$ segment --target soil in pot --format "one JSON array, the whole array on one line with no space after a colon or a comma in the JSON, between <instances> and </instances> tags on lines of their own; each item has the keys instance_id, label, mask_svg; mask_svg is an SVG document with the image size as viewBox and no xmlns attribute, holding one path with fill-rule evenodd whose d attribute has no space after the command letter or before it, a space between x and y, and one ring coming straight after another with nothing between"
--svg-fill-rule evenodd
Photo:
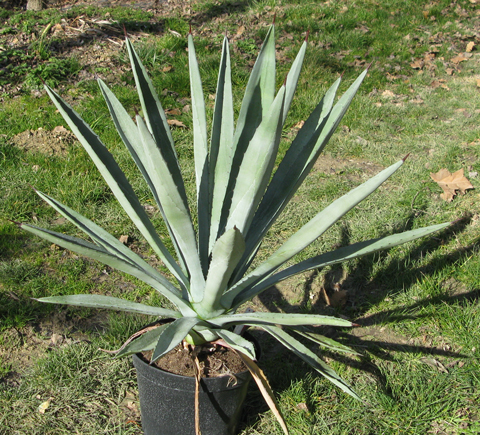
<instances>
[{"instance_id":1,"label":"soil in pot","mask_svg":"<svg viewBox=\"0 0 480 435\"><path fill-rule=\"evenodd\" d=\"M205 378L234 374L246 371L247 369L240 357L235 352L220 346L215 346L211 345L202 349L198 355L200 366L201 376ZM176 374L186 376L195 376L194 365L189 348L179 345L166 355L155 362L152 365L165 371ZM143 358L146 362L150 363L152 351L142 353Z\"/></svg>"}]
</instances>

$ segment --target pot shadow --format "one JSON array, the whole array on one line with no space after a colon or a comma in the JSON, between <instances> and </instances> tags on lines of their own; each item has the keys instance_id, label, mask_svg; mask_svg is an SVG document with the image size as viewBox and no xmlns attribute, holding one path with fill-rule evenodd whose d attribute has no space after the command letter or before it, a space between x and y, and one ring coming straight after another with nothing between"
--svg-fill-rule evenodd
<instances>
[{"instance_id":1,"label":"pot shadow","mask_svg":"<svg viewBox=\"0 0 480 435\"><path fill-rule=\"evenodd\" d=\"M466 216L441 232L430 237L412 249L405 250L401 257L385 263L384 267L374 272L378 265L379 255L384 261L388 259L388 251L369 255L360 259L346 277L342 264L331 267L323 276L323 283L338 283L339 277L345 277L340 287L348 291L349 299L342 308L328 306L318 297L313 304L310 296L322 274L318 269L308 274L303 284L301 298L295 293L299 302L293 305L279 284L256 296L255 302L259 302L271 312L299 312L312 314L345 315L360 326L351 332L333 327L316 327L318 332L356 350L362 355L358 357L326 351L322 348L319 354L370 374L375 381L379 390L387 397L394 398L386 378L373 359L395 361L394 353L422 354L434 361L438 358L466 358L465 354L447 348L435 347L389 334L380 334L383 325L410 319L414 320L431 318L436 310L418 310L429 307L480 301L480 288L460 292L447 286L437 294L414 301L410 304L367 315L370 308L377 305L387 297L407 290L419 280L430 277L441 269L470 256L478 249L477 241L438 258L433 258L426 264L412 269L411 264L449 242L471 222L471 216ZM260 334L261 343L267 342L267 348L263 353L265 358L260 362L276 391L288 389L294 379L301 380L316 373L280 344L263 332L255 331ZM251 402L247 403L243 421L250 425L254 424L260 414L268 409L259 393L252 392ZM414 216L411 215L393 230L380 236L411 229ZM341 242L337 247L348 245L350 240L348 227L343 226ZM306 403L307 408L314 411L315 405ZM411 314L419 311L425 311L420 314ZM329 290L333 292L339 288Z\"/></svg>"}]
</instances>

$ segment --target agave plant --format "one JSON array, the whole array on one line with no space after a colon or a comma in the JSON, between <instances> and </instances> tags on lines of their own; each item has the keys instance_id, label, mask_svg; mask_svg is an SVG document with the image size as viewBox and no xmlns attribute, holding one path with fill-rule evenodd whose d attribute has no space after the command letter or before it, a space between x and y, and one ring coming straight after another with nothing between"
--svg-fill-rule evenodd
<instances>
[{"instance_id":1,"label":"agave plant","mask_svg":"<svg viewBox=\"0 0 480 435\"><path fill-rule=\"evenodd\" d=\"M283 84L276 91L274 25L269 30L250 76L237 120L235 125L228 39L224 38L210 138L207 133L206 111L200 75L191 32L188 36L188 44L193 122L193 143L196 180L197 219L192 218L172 136L161 104L146 71L128 38L126 43L144 116L136 115L136 123L101 79L99 85L119 134L148 185L166 224L175 252L170 252L142 207L132 187L111 154L93 131L59 95L46 86L46 91L96 165L119 202L148 243L171 273L171 281L98 225L47 195L37 191L39 196L89 236L94 243L28 224L18 224L24 229L62 247L91 258L138 278L155 289L176 307L171 309L137 303L114 297L91 295L54 296L37 299L43 302L120 310L173 319L127 343L118 354L125 355L153 349L152 362L160 358L184 340L194 345L210 342L222 343L239 353L267 398L284 431L287 430L266 382L255 363L255 349L251 342L233 331L238 325L255 326L263 329L349 395L358 397L349 385L344 381L298 338L304 338L336 351L355 353L352 349L309 330L312 325L353 326L349 320L316 314L244 313L238 311L243 304L280 281L310 269L318 269L408 242L446 227L449 223L435 225L346 246L285 267L286 263L320 236L346 213L374 191L405 163L402 159L335 201L298 230L262 261L254 261L265 236L306 177L345 113L367 72L363 72L334 105L340 77L330 88L299 131L278 167L274 171L283 125L294 95L307 45L305 40Z\"/></svg>"}]
</instances>

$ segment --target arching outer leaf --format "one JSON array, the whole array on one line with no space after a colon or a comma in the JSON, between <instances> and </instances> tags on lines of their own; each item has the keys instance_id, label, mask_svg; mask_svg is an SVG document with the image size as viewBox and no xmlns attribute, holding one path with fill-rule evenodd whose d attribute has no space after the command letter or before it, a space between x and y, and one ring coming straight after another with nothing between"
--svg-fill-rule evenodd
<instances>
[{"instance_id":1,"label":"arching outer leaf","mask_svg":"<svg viewBox=\"0 0 480 435\"><path fill-rule=\"evenodd\" d=\"M99 295L80 294L74 295L46 297L35 299L40 302L70 305L101 309L106 309L131 312L133 313L165 317L179 317L181 314L175 311L162 308L129 301L114 297Z\"/></svg>"},{"instance_id":2,"label":"arching outer leaf","mask_svg":"<svg viewBox=\"0 0 480 435\"><path fill-rule=\"evenodd\" d=\"M171 323L162 331L150 361L154 362L174 348L183 341L193 327L198 324L201 320L195 317L181 317Z\"/></svg>"},{"instance_id":3,"label":"arching outer leaf","mask_svg":"<svg viewBox=\"0 0 480 435\"><path fill-rule=\"evenodd\" d=\"M159 237L126 177L110 153L99 138L70 106L52 90L47 85L45 89L56 106L95 164L119 202L132 221L137 227L150 245L177 279L185 284L187 283L186 278L180 268Z\"/></svg>"},{"instance_id":4,"label":"arching outer leaf","mask_svg":"<svg viewBox=\"0 0 480 435\"><path fill-rule=\"evenodd\" d=\"M156 187L153 183L147 171L148 163L148 159L142 146L142 142L138 140L138 128L128 113L124 108L110 89L106 85L100 78L98 82L102 93L109 109L113 121L120 136L148 185L163 217L179 261L185 274L187 273L178 246L170 228L169 222L166 219L157 191Z\"/></svg>"},{"instance_id":5,"label":"arching outer leaf","mask_svg":"<svg viewBox=\"0 0 480 435\"><path fill-rule=\"evenodd\" d=\"M255 325L276 325L288 325L292 326L299 325L323 325L345 327L350 327L353 325L350 321L330 316L309 314L277 313L268 313L254 312L252 313L243 313L227 315L222 315L208 320L209 323L224 327L231 326L236 324Z\"/></svg>"},{"instance_id":6,"label":"arching outer leaf","mask_svg":"<svg viewBox=\"0 0 480 435\"><path fill-rule=\"evenodd\" d=\"M167 279L151 266L117 239L98 225L51 197L39 191L35 191L38 195L56 210L90 237L94 240L96 244L102 247L111 254L124 260L149 275L175 294L179 294L178 289L173 286Z\"/></svg>"},{"instance_id":7,"label":"arching outer leaf","mask_svg":"<svg viewBox=\"0 0 480 435\"><path fill-rule=\"evenodd\" d=\"M302 336L321 346L325 347L334 351L339 352L347 353L355 355L362 355L349 347L342 344L330 338L312 331L309 327L300 326L298 327L288 327L289 330L293 331L297 334Z\"/></svg>"},{"instance_id":8,"label":"arching outer leaf","mask_svg":"<svg viewBox=\"0 0 480 435\"><path fill-rule=\"evenodd\" d=\"M373 192L397 170L405 162L402 160L389 167L356 188L352 190L335 201L319 213L286 241L283 245L264 262L249 274L224 295L221 302L223 306L231 306L234 298L243 290L251 287L258 282L264 279L271 273L319 237L325 231L336 222L345 214Z\"/></svg>"},{"instance_id":9,"label":"arching outer leaf","mask_svg":"<svg viewBox=\"0 0 480 435\"><path fill-rule=\"evenodd\" d=\"M339 377L337 373L326 364L316 355L300 342L285 332L280 328L273 326L262 326L262 328L270 334L286 347L306 362L326 378L347 393L356 399L361 400L358 396L344 380Z\"/></svg>"},{"instance_id":10,"label":"arching outer leaf","mask_svg":"<svg viewBox=\"0 0 480 435\"><path fill-rule=\"evenodd\" d=\"M309 270L322 268L329 265L340 263L379 251L387 249L412 241L448 227L452 224L448 222L446 223L438 224L380 238L356 243L309 259L287 268L273 275L240 293L234 301L232 308L234 309L263 291L283 280L300 273Z\"/></svg>"},{"instance_id":11,"label":"arching outer leaf","mask_svg":"<svg viewBox=\"0 0 480 435\"><path fill-rule=\"evenodd\" d=\"M139 268L124 259L110 253L103 248L80 239L63 234L40 228L26 224L19 224L19 227L60 246L64 248L98 261L131 275L141 280L149 285L171 301L180 310L183 315L194 315L196 314L188 303L182 299L178 290L174 291L170 290L170 286L166 287L157 280Z\"/></svg>"}]
</instances>

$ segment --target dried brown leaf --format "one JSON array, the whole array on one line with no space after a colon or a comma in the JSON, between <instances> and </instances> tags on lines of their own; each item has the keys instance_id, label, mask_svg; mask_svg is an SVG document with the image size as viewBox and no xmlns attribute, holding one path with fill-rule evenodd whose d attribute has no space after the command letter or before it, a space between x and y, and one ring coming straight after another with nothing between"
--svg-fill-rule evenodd
<instances>
[{"instance_id":1,"label":"dried brown leaf","mask_svg":"<svg viewBox=\"0 0 480 435\"><path fill-rule=\"evenodd\" d=\"M303 411L307 411L308 413L308 407L306 403L305 402L301 402L296 405L296 408Z\"/></svg>"},{"instance_id":2,"label":"dried brown leaf","mask_svg":"<svg viewBox=\"0 0 480 435\"><path fill-rule=\"evenodd\" d=\"M394 98L397 96L390 90L386 90L382 92L382 97L387 98Z\"/></svg>"},{"instance_id":3,"label":"dried brown leaf","mask_svg":"<svg viewBox=\"0 0 480 435\"><path fill-rule=\"evenodd\" d=\"M40 413L44 415L50 404L53 399L51 396L50 398L45 401L40 405L39 404L38 411Z\"/></svg>"},{"instance_id":4,"label":"dried brown leaf","mask_svg":"<svg viewBox=\"0 0 480 435\"><path fill-rule=\"evenodd\" d=\"M410 64L411 68L416 69L422 69L424 67L425 63L423 59L416 59L415 61Z\"/></svg>"},{"instance_id":5,"label":"dried brown leaf","mask_svg":"<svg viewBox=\"0 0 480 435\"><path fill-rule=\"evenodd\" d=\"M186 128L186 126L180 121L174 119L171 119L167 120L168 125L173 126L175 126L181 128Z\"/></svg>"},{"instance_id":6,"label":"dried brown leaf","mask_svg":"<svg viewBox=\"0 0 480 435\"><path fill-rule=\"evenodd\" d=\"M181 114L181 113L180 109L176 108L172 108L174 109L169 109L165 110L165 114L172 116L177 116Z\"/></svg>"},{"instance_id":7,"label":"dried brown leaf","mask_svg":"<svg viewBox=\"0 0 480 435\"><path fill-rule=\"evenodd\" d=\"M457 194L465 194L467 190L474 188L467 178L464 176L464 172L463 168L451 174L446 168L442 168L439 172L430 174L431 178L442 188L443 192L440 196L443 199L448 202L451 202Z\"/></svg>"},{"instance_id":8,"label":"dried brown leaf","mask_svg":"<svg viewBox=\"0 0 480 435\"><path fill-rule=\"evenodd\" d=\"M286 435L289 433L280 410L278 406L277 402L266 377L263 372L254 361L247 356L241 352L236 352L241 358L247 367L250 372L269 407L272 412L276 418L283 430Z\"/></svg>"},{"instance_id":9,"label":"dried brown leaf","mask_svg":"<svg viewBox=\"0 0 480 435\"><path fill-rule=\"evenodd\" d=\"M461 62L468 60L472 55L472 53L461 53L459 54L450 60L455 64L459 64Z\"/></svg>"},{"instance_id":10,"label":"dried brown leaf","mask_svg":"<svg viewBox=\"0 0 480 435\"><path fill-rule=\"evenodd\" d=\"M474 48L475 47L475 43L472 41L468 43L466 47L466 52L468 53L472 52L472 51Z\"/></svg>"},{"instance_id":11,"label":"dried brown leaf","mask_svg":"<svg viewBox=\"0 0 480 435\"><path fill-rule=\"evenodd\" d=\"M128 245L130 240L128 235L121 235L119 239L120 242L125 245Z\"/></svg>"},{"instance_id":12,"label":"dried brown leaf","mask_svg":"<svg viewBox=\"0 0 480 435\"><path fill-rule=\"evenodd\" d=\"M234 39L240 38L243 34L245 31L245 26L241 25L237 30L236 35L235 34Z\"/></svg>"}]
</instances>

